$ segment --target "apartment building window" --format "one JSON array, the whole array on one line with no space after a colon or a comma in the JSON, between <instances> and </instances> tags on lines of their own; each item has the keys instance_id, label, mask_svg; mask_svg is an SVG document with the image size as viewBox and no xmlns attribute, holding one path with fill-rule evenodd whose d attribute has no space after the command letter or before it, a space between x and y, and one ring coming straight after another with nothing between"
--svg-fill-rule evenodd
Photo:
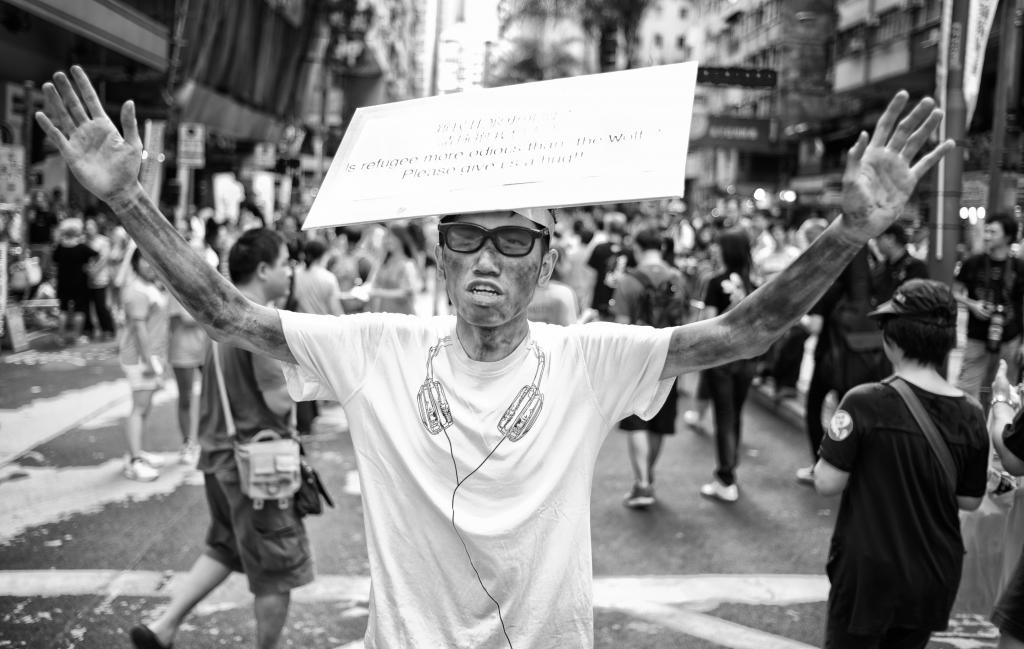
<instances>
[{"instance_id":1,"label":"apartment building window","mask_svg":"<svg viewBox=\"0 0 1024 649\"><path fill-rule=\"evenodd\" d=\"M679 50L686 50L686 40L685 36L678 36L676 40L676 48Z\"/></svg>"},{"instance_id":2,"label":"apartment building window","mask_svg":"<svg viewBox=\"0 0 1024 649\"><path fill-rule=\"evenodd\" d=\"M866 48L865 33L864 25L859 25L851 29L839 33L836 39L836 54L838 58L858 55Z\"/></svg>"},{"instance_id":3,"label":"apartment building window","mask_svg":"<svg viewBox=\"0 0 1024 649\"><path fill-rule=\"evenodd\" d=\"M942 4L942 0L909 0L910 6L917 9L914 16L914 27L917 28L928 26L939 21L941 17Z\"/></svg>"},{"instance_id":4,"label":"apartment building window","mask_svg":"<svg viewBox=\"0 0 1024 649\"><path fill-rule=\"evenodd\" d=\"M902 10L894 10L885 13L879 16L879 23L875 33L875 42L879 44L888 43L894 40L905 37L909 34L910 26L910 17L908 13Z\"/></svg>"},{"instance_id":5,"label":"apartment building window","mask_svg":"<svg viewBox=\"0 0 1024 649\"><path fill-rule=\"evenodd\" d=\"M679 9L679 18L682 20L687 20L689 17L689 11L688 7L684 6Z\"/></svg>"},{"instance_id":6,"label":"apartment building window","mask_svg":"<svg viewBox=\"0 0 1024 649\"><path fill-rule=\"evenodd\" d=\"M654 46L659 48L663 46L663 38L661 34L653 34L653 42Z\"/></svg>"}]
</instances>

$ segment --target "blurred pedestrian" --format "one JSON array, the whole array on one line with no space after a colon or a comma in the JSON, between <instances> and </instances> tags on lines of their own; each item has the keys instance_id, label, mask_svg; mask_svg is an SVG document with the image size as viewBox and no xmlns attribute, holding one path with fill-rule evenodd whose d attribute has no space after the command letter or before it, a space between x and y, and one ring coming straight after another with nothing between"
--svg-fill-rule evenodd
<instances>
[{"instance_id":1,"label":"blurred pedestrian","mask_svg":"<svg viewBox=\"0 0 1024 649\"><path fill-rule=\"evenodd\" d=\"M90 305L92 313L87 313L85 329L86 334L105 340L114 340L116 326L108 303L108 290L111 278L111 261L112 245L110 239L101 231L97 213L87 210L84 225L87 245L98 254L87 266ZM97 318L94 325L91 317L93 312Z\"/></svg>"},{"instance_id":2,"label":"blurred pedestrian","mask_svg":"<svg viewBox=\"0 0 1024 649\"><path fill-rule=\"evenodd\" d=\"M141 481L152 481L159 477L159 468L164 464L163 457L143 450L143 438L151 410L153 395L163 384L166 365L169 330L168 313L168 296L162 289L155 271L137 248L131 257L132 277L122 294L126 323L119 340L119 360L128 380L132 395L132 405L125 427L128 449L128 455L124 471L125 478Z\"/></svg>"},{"instance_id":3,"label":"blurred pedestrian","mask_svg":"<svg viewBox=\"0 0 1024 649\"><path fill-rule=\"evenodd\" d=\"M717 464L713 480L700 488L700 493L704 496L731 503L737 501L739 497L736 475L740 454L742 411L753 379L755 367L753 359L745 358L706 369L702 371L713 414ZM723 265L723 271L710 279L705 299L704 318L713 318L734 308L755 289L752 273L751 246L748 234L737 228L720 233L717 241Z\"/></svg>"},{"instance_id":4,"label":"blurred pedestrian","mask_svg":"<svg viewBox=\"0 0 1024 649\"><path fill-rule=\"evenodd\" d=\"M970 257L963 262L954 282L954 291L958 301L966 307L968 312L967 335L957 385L970 395L978 399L987 410L990 397L989 388L994 378L999 360L1006 360L1010 379L1018 382L1024 354L1024 317L1024 261L1010 256L1010 248L1017 238L1018 225L1014 217L1006 213L997 212L986 216L984 231L984 252Z\"/></svg>"},{"instance_id":5,"label":"blurred pedestrian","mask_svg":"<svg viewBox=\"0 0 1024 649\"><path fill-rule=\"evenodd\" d=\"M899 287L892 298L870 314L881 323L885 351L894 366L894 376L881 382L859 385L846 393L829 424L814 471L815 488L823 495L842 495L826 568L831 583L824 646L829 649L869 647L911 649L926 647L932 632L946 629L961 576L964 551L958 509L971 511L980 507L987 480L988 444L984 415L976 400L946 381L942 375L947 357L956 344L957 305L948 286L935 281L914 279Z\"/></svg>"},{"instance_id":6,"label":"blurred pedestrian","mask_svg":"<svg viewBox=\"0 0 1024 649\"><path fill-rule=\"evenodd\" d=\"M989 415L988 430L992 445L999 457L1003 468L1013 476L1024 476L1024 417L1021 413L1021 399L1018 390L1011 386L1007 376L1007 367L1005 361L1001 361L992 389L991 409ZM1015 552L1019 554L1012 572L993 610L992 621L1001 633L996 649L1024 649L1024 537L1006 537L1007 552ZM1024 495L1018 486L1014 501L1014 510L1024 502ZM1007 525L1007 534L1014 532Z\"/></svg>"},{"instance_id":7,"label":"blurred pedestrian","mask_svg":"<svg viewBox=\"0 0 1024 649\"><path fill-rule=\"evenodd\" d=\"M254 645L257 649L273 649L279 642L289 611L291 590L311 582L315 574L306 529L291 500L285 509L272 502L258 509L241 491L234 451L235 443L246 443L262 430L271 430L283 437L291 436L287 419L292 406L280 364L268 357L226 344L217 344L210 353L203 372L199 437L202 449L198 468L204 472L205 492L210 518L205 550L171 594L171 600L156 619L130 628L130 637L135 649L170 649L187 614L235 571L244 573L253 596L256 633ZM238 240L229 253L230 278L242 297L263 306L283 297L289 289L291 272L288 250L281 234L268 229L249 229ZM212 354L218 355L226 398L237 431L234 439L228 435L225 414Z\"/></svg>"},{"instance_id":8,"label":"blurred pedestrian","mask_svg":"<svg viewBox=\"0 0 1024 649\"><path fill-rule=\"evenodd\" d=\"M51 209L45 194L42 190L36 190L32 194L30 203L26 207L24 211L28 228L28 240L31 256L38 258L40 263L44 280L52 279L52 256L54 249L55 235L59 221L58 217Z\"/></svg>"},{"instance_id":9,"label":"blurred pedestrian","mask_svg":"<svg viewBox=\"0 0 1024 649\"><path fill-rule=\"evenodd\" d=\"M570 263L567 256L562 255L560 250L559 257L550 279L546 284L538 286L529 305L527 314L528 318L532 321L563 325L568 325L577 322L581 315L576 295L572 288L563 281Z\"/></svg>"},{"instance_id":10,"label":"blurred pedestrian","mask_svg":"<svg viewBox=\"0 0 1024 649\"><path fill-rule=\"evenodd\" d=\"M687 302L682 273L665 261L662 254L662 232L656 228L647 228L635 234L634 243L637 266L624 274L617 284L613 294L611 306L617 322L662 328L682 325ZM645 509L655 504L654 470L665 436L675 434L678 395L674 378L663 404L653 416L644 419L634 414L619 422L619 428L627 434L627 446L634 482L623 500L625 506L634 509Z\"/></svg>"},{"instance_id":11,"label":"blurred pedestrian","mask_svg":"<svg viewBox=\"0 0 1024 649\"><path fill-rule=\"evenodd\" d=\"M367 311L409 314L415 314L415 297L419 287L419 279L414 256L414 251L411 243L400 226L394 226L386 230L383 259L374 270L369 281L370 287L370 299Z\"/></svg>"},{"instance_id":12,"label":"blurred pedestrian","mask_svg":"<svg viewBox=\"0 0 1024 649\"><path fill-rule=\"evenodd\" d=\"M56 289L61 311L61 337L64 344L84 343L89 341L83 334L84 327L90 304L90 295L87 269L99 257L98 253L85 243L82 220L77 218L70 218L61 223L58 236L58 246L53 250L52 259L57 268L57 276Z\"/></svg>"},{"instance_id":13,"label":"blurred pedestrian","mask_svg":"<svg viewBox=\"0 0 1024 649\"><path fill-rule=\"evenodd\" d=\"M196 379L201 376L203 365L208 354L210 339L200 325L173 296L168 296L169 341L168 348L168 360L173 372L177 387L177 421L182 440L182 446L179 452L179 462L184 465L194 467L198 461L199 451L197 427L198 421L198 402L194 396Z\"/></svg>"},{"instance_id":14,"label":"blurred pedestrian","mask_svg":"<svg viewBox=\"0 0 1024 649\"><path fill-rule=\"evenodd\" d=\"M927 279L929 274L927 264L911 255L907 247L909 238L903 225L895 223L874 239L874 245L881 257L872 269L872 299L875 305L883 303L891 298L897 288L906 281L912 279Z\"/></svg>"}]
</instances>

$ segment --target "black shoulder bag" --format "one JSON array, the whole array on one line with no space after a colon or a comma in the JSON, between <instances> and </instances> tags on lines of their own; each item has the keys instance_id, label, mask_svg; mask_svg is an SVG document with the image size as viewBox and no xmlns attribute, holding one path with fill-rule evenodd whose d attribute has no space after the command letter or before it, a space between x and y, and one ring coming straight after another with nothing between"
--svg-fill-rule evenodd
<instances>
[{"instance_id":1,"label":"black shoulder bag","mask_svg":"<svg viewBox=\"0 0 1024 649\"><path fill-rule=\"evenodd\" d=\"M882 382L891 386L899 395L923 432L930 446L941 466L946 479L948 489L955 495L957 480L957 473L953 457L946 443L915 393L905 380L897 376L892 376Z\"/></svg>"}]
</instances>

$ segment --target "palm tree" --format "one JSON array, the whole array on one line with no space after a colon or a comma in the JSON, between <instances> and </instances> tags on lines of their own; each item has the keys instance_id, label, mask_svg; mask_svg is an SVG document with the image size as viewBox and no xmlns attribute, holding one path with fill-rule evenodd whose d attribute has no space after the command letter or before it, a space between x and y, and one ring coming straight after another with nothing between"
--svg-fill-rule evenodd
<instances>
[{"instance_id":1,"label":"palm tree","mask_svg":"<svg viewBox=\"0 0 1024 649\"><path fill-rule=\"evenodd\" d=\"M488 86L500 86L573 76L583 73L585 69L583 58L573 49L581 50L580 36L571 34L558 35L555 30L525 30L502 40L491 64L487 82Z\"/></svg>"},{"instance_id":2,"label":"palm tree","mask_svg":"<svg viewBox=\"0 0 1024 649\"><path fill-rule=\"evenodd\" d=\"M599 65L601 72L614 69L620 34L623 38L626 68L634 67L635 62L635 49L639 27L645 12L651 5L653 0L509 0L504 25L525 17L573 18L579 21L585 31L599 41L600 60Z\"/></svg>"}]
</instances>

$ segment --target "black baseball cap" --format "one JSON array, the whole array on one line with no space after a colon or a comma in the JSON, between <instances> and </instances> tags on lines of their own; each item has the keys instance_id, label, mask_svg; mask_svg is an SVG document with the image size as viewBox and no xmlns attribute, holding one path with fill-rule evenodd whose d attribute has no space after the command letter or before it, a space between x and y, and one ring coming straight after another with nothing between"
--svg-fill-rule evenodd
<instances>
[{"instance_id":1,"label":"black baseball cap","mask_svg":"<svg viewBox=\"0 0 1024 649\"><path fill-rule=\"evenodd\" d=\"M949 286L938 281L926 279L912 279L905 282L896 289L892 298L867 315L871 317L903 317L923 322L945 326L955 326L957 317L957 304Z\"/></svg>"}]
</instances>

